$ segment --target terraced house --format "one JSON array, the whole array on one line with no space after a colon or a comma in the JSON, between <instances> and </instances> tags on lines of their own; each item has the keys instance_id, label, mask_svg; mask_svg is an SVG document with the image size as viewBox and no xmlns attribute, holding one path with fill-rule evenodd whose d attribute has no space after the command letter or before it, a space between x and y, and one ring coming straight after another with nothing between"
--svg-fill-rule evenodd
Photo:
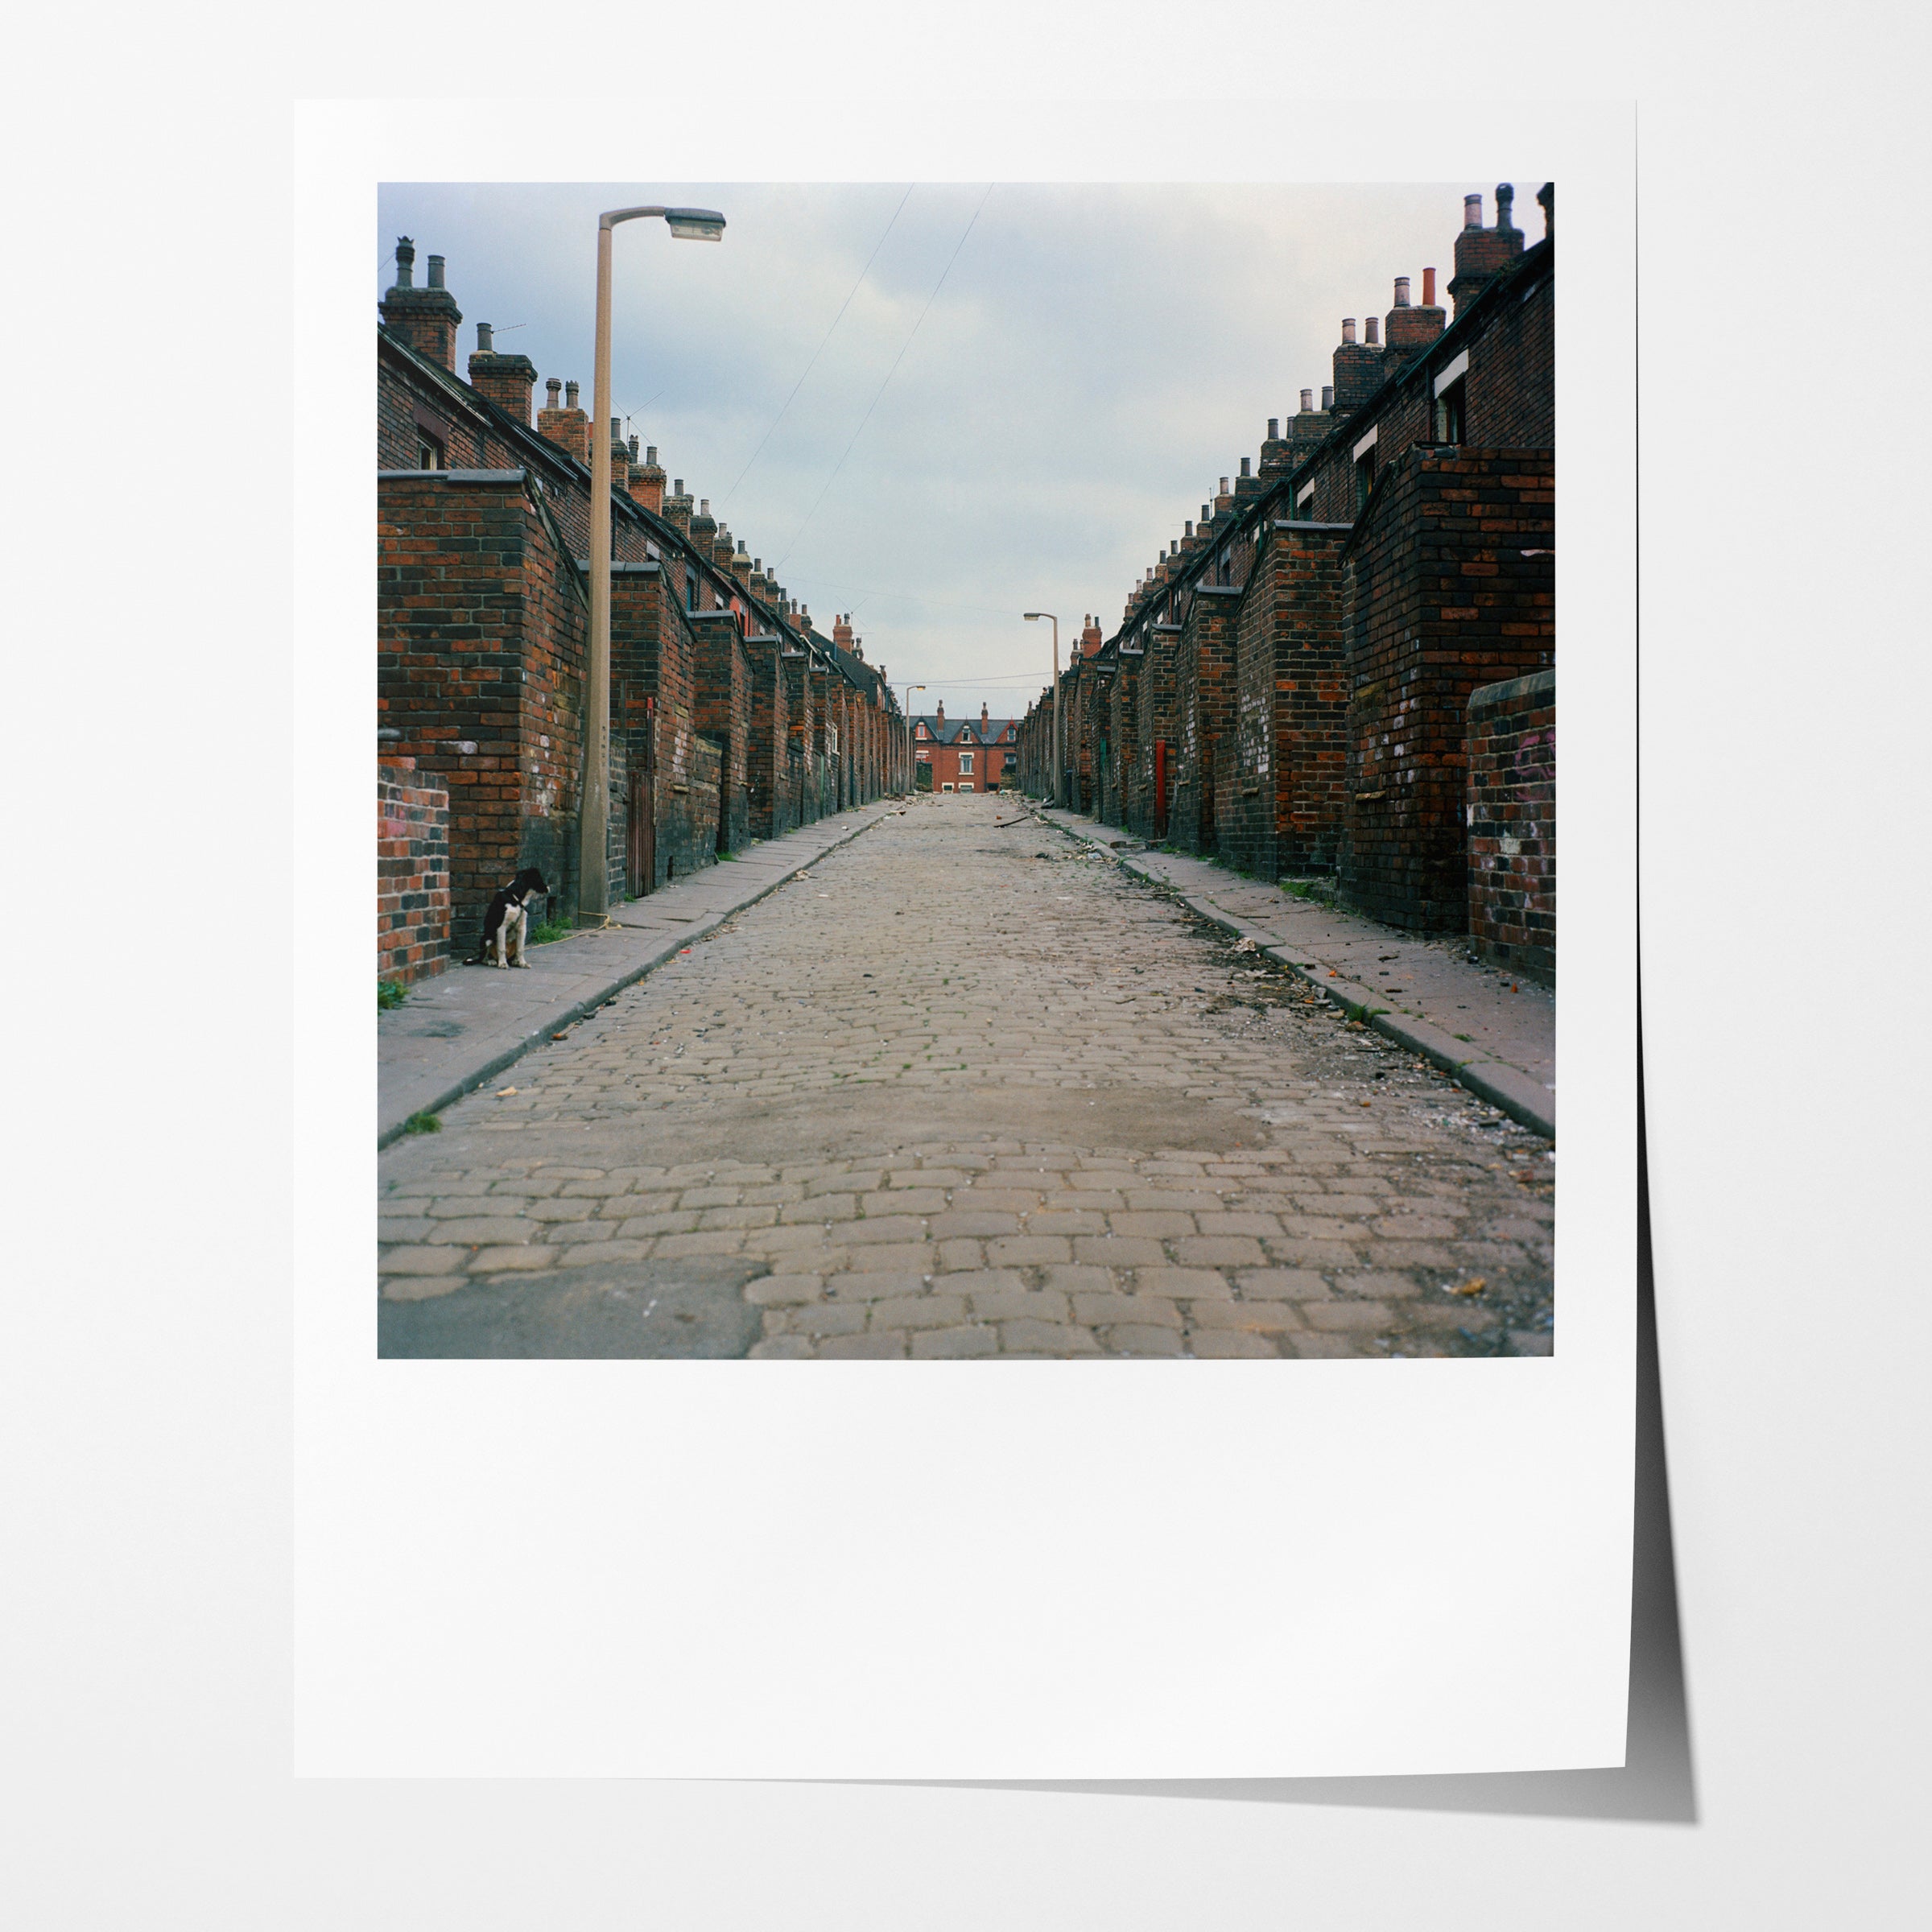
<instances>
[{"instance_id":1,"label":"terraced house","mask_svg":"<svg viewBox=\"0 0 1932 1932\"><path fill-rule=\"evenodd\" d=\"M537 371L527 357L497 350L490 324L479 322L464 374L456 367L460 315L436 254L419 287L408 237L396 250L396 279L382 301L377 339L378 963L382 976L404 981L435 972L473 943L489 895L522 865L539 867L551 886L551 914L570 916L576 903L588 623L590 423L575 382L551 378L532 422ZM827 637L757 557L635 440L618 440L613 429L609 868L613 895L639 896L745 844L897 790L910 781L910 747L883 667L871 666L844 621Z\"/></svg>"},{"instance_id":2,"label":"terraced house","mask_svg":"<svg viewBox=\"0 0 1932 1932\"><path fill-rule=\"evenodd\" d=\"M1445 313L1426 266L1418 303L1403 274L1385 316L1344 319L1328 386L1301 390L1298 411L1269 420L1256 464L1246 456L1133 586L1117 631L1076 654L1059 680L1061 803L1264 878L1317 881L1351 906L1413 931L1463 931L1494 961L1551 983L1554 976L1554 184L1538 192L1545 233L1527 246L1505 183L1486 226L1480 194L1466 196ZM1044 794L1052 763L1053 691L1046 691L1021 724L1022 764L1028 790Z\"/></svg>"},{"instance_id":3,"label":"terraced house","mask_svg":"<svg viewBox=\"0 0 1932 1932\"><path fill-rule=\"evenodd\" d=\"M943 703L933 714L914 714L910 725L915 788L939 793L981 792L999 789L1003 782L1019 781L1018 720L991 718L984 703L979 720L947 720Z\"/></svg>"}]
</instances>

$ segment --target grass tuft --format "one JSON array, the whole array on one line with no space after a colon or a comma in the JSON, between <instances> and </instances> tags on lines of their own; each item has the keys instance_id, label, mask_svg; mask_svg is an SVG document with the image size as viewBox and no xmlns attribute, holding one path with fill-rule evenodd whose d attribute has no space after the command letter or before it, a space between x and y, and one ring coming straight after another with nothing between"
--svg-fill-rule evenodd
<instances>
[{"instance_id":1,"label":"grass tuft","mask_svg":"<svg viewBox=\"0 0 1932 1932\"><path fill-rule=\"evenodd\" d=\"M443 1125L437 1113L426 1110L415 1113L405 1122L402 1131L406 1136L440 1132Z\"/></svg>"},{"instance_id":2,"label":"grass tuft","mask_svg":"<svg viewBox=\"0 0 1932 1932\"><path fill-rule=\"evenodd\" d=\"M402 984L378 980L378 1012L391 1010L403 1005L407 997L407 989Z\"/></svg>"}]
</instances>

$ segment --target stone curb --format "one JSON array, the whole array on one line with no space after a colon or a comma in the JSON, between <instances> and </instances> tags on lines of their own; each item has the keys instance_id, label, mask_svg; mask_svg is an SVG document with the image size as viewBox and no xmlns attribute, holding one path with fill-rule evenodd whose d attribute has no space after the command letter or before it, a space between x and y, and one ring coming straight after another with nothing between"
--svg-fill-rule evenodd
<instances>
[{"instance_id":1,"label":"stone curb","mask_svg":"<svg viewBox=\"0 0 1932 1932\"><path fill-rule=\"evenodd\" d=\"M640 963L634 964L599 989L541 1018L518 1042L464 1073L454 1084L422 1107L378 1129L378 1153L402 1137L408 1119L418 1113L438 1113L502 1072L553 1034L579 1022L696 940L791 881L797 869L789 869L780 876L725 908L698 920ZM800 861L802 867L811 865L872 828L891 811L881 811Z\"/></svg>"},{"instance_id":2,"label":"stone curb","mask_svg":"<svg viewBox=\"0 0 1932 1932\"><path fill-rule=\"evenodd\" d=\"M1554 1100L1548 1090L1518 1068L1491 1057L1461 1054L1462 1042L1430 1022L1396 1014L1376 1006L1373 990L1329 975L1325 967L1299 960L1272 935L1193 895L1123 853L1052 819L1029 799L1027 807L1041 824L1090 848L1150 882L1171 890L1196 914L1239 938L1252 939L1261 952L1301 978L1339 1008L1363 1009L1368 1026L1423 1058L1521 1125L1554 1141L1556 1137Z\"/></svg>"}]
</instances>

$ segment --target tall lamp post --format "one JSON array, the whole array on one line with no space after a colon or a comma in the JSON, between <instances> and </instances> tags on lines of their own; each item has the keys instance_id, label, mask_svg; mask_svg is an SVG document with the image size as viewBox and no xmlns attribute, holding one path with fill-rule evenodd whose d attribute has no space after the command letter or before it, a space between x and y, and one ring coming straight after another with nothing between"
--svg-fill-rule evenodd
<instances>
[{"instance_id":1,"label":"tall lamp post","mask_svg":"<svg viewBox=\"0 0 1932 1932\"><path fill-rule=\"evenodd\" d=\"M699 208L638 206L605 212L600 216L597 245L590 524L590 634L586 687L584 782L580 812L579 916L600 921L608 914L609 898L608 857L611 518L610 346L612 230L618 223L643 217L662 217L676 238L719 242L726 224L721 213Z\"/></svg>"},{"instance_id":2,"label":"tall lamp post","mask_svg":"<svg viewBox=\"0 0 1932 1932\"><path fill-rule=\"evenodd\" d=\"M907 740L906 781L906 788L908 792L915 791L916 764L912 748L913 724L910 708L910 697L914 691L923 691L928 689L924 684L906 685L902 705Z\"/></svg>"},{"instance_id":3,"label":"tall lamp post","mask_svg":"<svg viewBox=\"0 0 1932 1932\"><path fill-rule=\"evenodd\" d=\"M1050 613L1034 612L1023 613L1024 621L1034 621L1045 619L1051 623L1053 638L1053 680L1054 706L1051 769L1052 799L1056 807L1060 803L1061 695L1060 691L1057 632L1057 616Z\"/></svg>"}]
</instances>

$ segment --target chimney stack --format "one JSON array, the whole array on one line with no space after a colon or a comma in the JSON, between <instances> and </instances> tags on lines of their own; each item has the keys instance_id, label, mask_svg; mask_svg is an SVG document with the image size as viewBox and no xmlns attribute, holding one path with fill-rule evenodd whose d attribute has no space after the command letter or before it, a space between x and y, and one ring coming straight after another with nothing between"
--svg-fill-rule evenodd
<instances>
[{"instance_id":1,"label":"chimney stack","mask_svg":"<svg viewBox=\"0 0 1932 1932\"><path fill-rule=\"evenodd\" d=\"M1377 341L1376 320L1370 318L1368 342L1357 343L1353 317L1344 320L1342 341L1333 353L1333 407L1338 415L1344 418L1358 410L1373 392L1381 380L1382 350Z\"/></svg>"},{"instance_id":2,"label":"chimney stack","mask_svg":"<svg viewBox=\"0 0 1932 1932\"><path fill-rule=\"evenodd\" d=\"M685 493L683 479L673 481L671 494L663 500L663 513L669 522L681 532L688 535L692 506L691 497Z\"/></svg>"},{"instance_id":3,"label":"chimney stack","mask_svg":"<svg viewBox=\"0 0 1932 1932\"><path fill-rule=\"evenodd\" d=\"M1505 182L1496 186L1497 224L1492 229L1480 225L1480 195L1465 196L1465 225L1455 242L1455 274L1448 289L1455 316L1522 252L1524 237L1510 222L1514 188ZM1468 211L1474 207L1475 223L1468 221Z\"/></svg>"},{"instance_id":4,"label":"chimney stack","mask_svg":"<svg viewBox=\"0 0 1932 1932\"><path fill-rule=\"evenodd\" d=\"M386 328L404 345L455 375L456 333L463 317L443 283L444 258L438 254L429 257L429 287L417 289L413 284L414 243L409 237L398 237L396 252L396 280L384 297L379 310Z\"/></svg>"},{"instance_id":5,"label":"chimney stack","mask_svg":"<svg viewBox=\"0 0 1932 1932\"><path fill-rule=\"evenodd\" d=\"M1236 480L1235 492L1237 498L1245 499L1258 493L1261 487L1260 479L1251 473L1250 458L1244 456L1240 459L1238 476Z\"/></svg>"},{"instance_id":6,"label":"chimney stack","mask_svg":"<svg viewBox=\"0 0 1932 1932\"><path fill-rule=\"evenodd\" d=\"M1083 628L1080 642L1083 656L1091 657L1100 650L1104 642L1104 636L1096 618L1092 613L1088 613L1086 621Z\"/></svg>"},{"instance_id":7,"label":"chimney stack","mask_svg":"<svg viewBox=\"0 0 1932 1932\"><path fill-rule=\"evenodd\" d=\"M1290 447L1285 465L1291 469L1302 461L1316 444L1327 434L1332 423L1327 407L1331 399L1331 391L1323 390L1323 409L1319 412L1313 408L1314 390L1305 388L1300 391L1300 411L1290 423Z\"/></svg>"},{"instance_id":8,"label":"chimney stack","mask_svg":"<svg viewBox=\"0 0 1932 1932\"><path fill-rule=\"evenodd\" d=\"M1553 181L1545 183L1538 191L1536 199L1543 209L1545 225L1544 240L1554 242L1554 188Z\"/></svg>"},{"instance_id":9,"label":"chimney stack","mask_svg":"<svg viewBox=\"0 0 1932 1932\"><path fill-rule=\"evenodd\" d=\"M717 525L709 511L708 499L703 499L689 518L688 532L700 555L708 559L717 531Z\"/></svg>"},{"instance_id":10,"label":"chimney stack","mask_svg":"<svg viewBox=\"0 0 1932 1932\"><path fill-rule=\"evenodd\" d=\"M579 461L588 465L589 460L590 428L588 414L577 407L579 385L573 380L564 384L565 406L560 409L555 406L556 381L553 378L548 382L549 405L539 412L536 426L539 435L556 444Z\"/></svg>"},{"instance_id":11,"label":"chimney stack","mask_svg":"<svg viewBox=\"0 0 1932 1932\"><path fill-rule=\"evenodd\" d=\"M641 464L638 460L638 439L633 436L629 443L633 461L630 463L630 497L655 516L665 514L665 472L657 467L657 444L649 444Z\"/></svg>"},{"instance_id":12,"label":"chimney stack","mask_svg":"<svg viewBox=\"0 0 1932 1932\"><path fill-rule=\"evenodd\" d=\"M477 347L469 360L469 379L473 390L514 419L523 429L530 427L531 403L537 374L533 362L526 356L495 353L492 325L486 322L477 323Z\"/></svg>"},{"instance_id":13,"label":"chimney stack","mask_svg":"<svg viewBox=\"0 0 1932 1932\"><path fill-rule=\"evenodd\" d=\"M1406 275L1395 279L1394 305L1388 314L1387 349L1391 356L1402 360L1440 336L1447 323L1444 313L1433 304L1434 269L1424 270L1424 304L1418 308L1410 302L1410 280Z\"/></svg>"},{"instance_id":14,"label":"chimney stack","mask_svg":"<svg viewBox=\"0 0 1932 1932\"><path fill-rule=\"evenodd\" d=\"M1364 320L1364 345L1370 347L1380 347L1379 332L1380 318L1371 316Z\"/></svg>"},{"instance_id":15,"label":"chimney stack","mask_svg":"<svg viewBox=\"0 0 1932 1932\"><path fill-rule=\"evenodd\" d=\"M1335 391L1332 385L1321 386L1321 410L1323 414L1333 410Z\"/></svg>"},{"instance_id":16,"label":"chimney stack","mask_svg":"<svg viewBox=\"0 0 1932 1932\"><path fill-rule=\"evenodd\" d=\"M621 419L614 416L610 421L610 443L611 481L613 489L628 495L630 463L629 448L621 435Z\"/></svg>"}]
</instances>

